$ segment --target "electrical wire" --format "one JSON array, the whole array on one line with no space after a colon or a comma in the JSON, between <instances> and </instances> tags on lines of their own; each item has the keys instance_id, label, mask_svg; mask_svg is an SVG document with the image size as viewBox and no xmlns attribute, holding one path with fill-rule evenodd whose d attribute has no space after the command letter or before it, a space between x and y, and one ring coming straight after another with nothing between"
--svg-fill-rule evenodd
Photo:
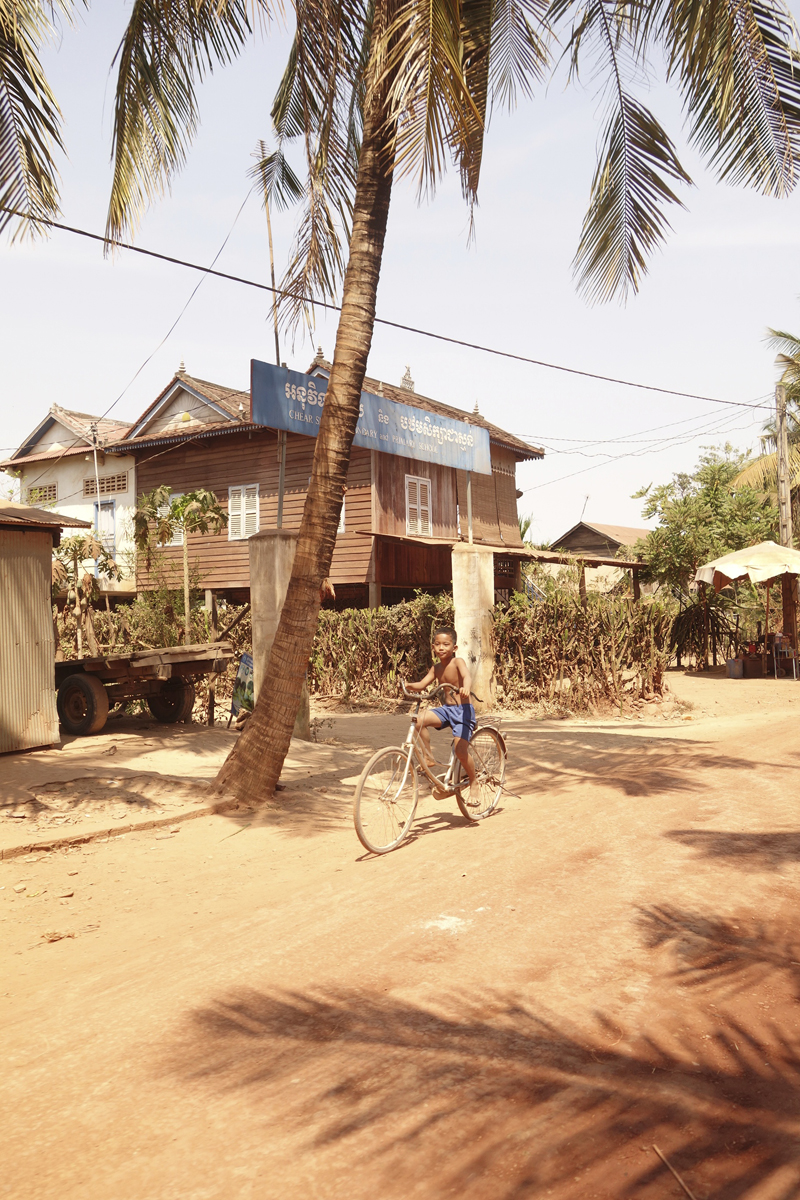
<instances>
[{"instance_id":1,"label":"electrical wire","mask_svg":"<svg viewBox=\"0 0 800 1200\"><path fill-rule=\"evenodd\" d=\"M248 191L223 242L203 276L194 288L167 332L158 344L144 360L118 396L97 420L103 420L120 401L144 369L169 338L184 315L195 296L209 274L218 274L212 270L224 250L253 191L253 186ZM75 448L85 439L77 437L71 446L67 445L52 465L57 465L68 451ZM26 486L31 489L38 480L52 468L48 463L48 467ZM10 211L1 207L0 211Z\"/></svg>"},{"instance_id":2,"label":"electrical wire","mask_svg":"<svg viewBox=\"0 0 800 1200\"><path fill-rule=\"evenodd\" d=\"M770 407L760 403L727 401L714 397L618 378L550 362L433 332L375 316L375 323L409 333L469 349L594 380L681 398L701 400L711 403L750 408ZM189 269L202 271L206 274L294 299L331 311L340 312L341 306L307 297L297 297L293 293L243 277L213 270L195 263L131 244L115 241L111 245ZM36 218L41 224L108 245L107 239L102 235L42 218ZM25 218L26 214L0 205L0 211Z\"/></svg>"},{"instance_id":3,"label":"electrical wire","mask_svg":"<svg viewBox=\"0 0 800 1200\"><path fill-rule=\"evenodd\" d=\"M608 456L604 462L596 463L559 477L555 479L543 482L523 490L523 494L527 494L533 491L556 484L629 457L643 457L650 453L657 453L694 440L699 436L707 436L714 432L734 432L735 430L728 425L726 420L717 430L709 429L693 433L675 442L669 446L662 446L660 450L631 450L618 455ZM742 426L737 428L749 428L749 426Z\"/></svg>"}]
</instances>

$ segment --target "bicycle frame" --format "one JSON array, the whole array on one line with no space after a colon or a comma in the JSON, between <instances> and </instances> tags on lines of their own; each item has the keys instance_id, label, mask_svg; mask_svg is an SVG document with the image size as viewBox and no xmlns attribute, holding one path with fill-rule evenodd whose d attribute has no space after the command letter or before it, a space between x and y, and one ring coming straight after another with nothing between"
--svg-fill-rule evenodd
<instances>
[{"instance_id":1,"label":"bicycle frame","mask_svg":"<svg viewBox=\"0 0 800 1200\"><path fill-rule=\"evenodd\" d=\"M450 759L443 776L436 776L424 761L424 750L421 746L419 723L419 711L423 699L431 699L429 695L415 698L416 707L410 716L409 730L400 748L408 753L406 767L400 787L404 787L413 758L415 759L421 771L436 790L438 799L445 799L455 794L456 790L453 781L453 771L457 761L454 750L454 741L451 745Z\"/></svg>"}]
</instances>

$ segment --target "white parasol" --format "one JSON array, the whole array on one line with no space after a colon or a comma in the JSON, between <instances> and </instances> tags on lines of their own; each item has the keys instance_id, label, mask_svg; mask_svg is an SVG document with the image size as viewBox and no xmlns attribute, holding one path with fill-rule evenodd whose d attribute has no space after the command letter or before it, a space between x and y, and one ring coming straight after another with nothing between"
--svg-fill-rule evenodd
<instances>
[{"instance_id":1,"label":"white parasol","mask_svg":"<svg viewBox=\"0 0 800 1200\"><path fill-rule=\"evenodd\" d=\"M695 580L713 586L717 592L733 580L747 576L753 584L769 582L784 574L800 575L800 551L768 541L730 553L701 566L696 572Z\"/></svg>"},{"instance_id":2,"label":"white parasol","mask_svg":"<svg viewBox=\"0 0 800 1200\"><path fill-rule=\"evenodd\" d=\"M767 583L766 598L765 629L762 655L764 664L766 664L770 609L770 583L782 575L800 575L800 551L767 541L750 547L725 555L700 567L694 576L697 582L712 585L717 593L733 580L747 576L753 584ZM783 632L791 634L793 644L796 645L795 614L791 611ZM783 620L787 621L787 613Z\"/></svg>"}]
</instances>

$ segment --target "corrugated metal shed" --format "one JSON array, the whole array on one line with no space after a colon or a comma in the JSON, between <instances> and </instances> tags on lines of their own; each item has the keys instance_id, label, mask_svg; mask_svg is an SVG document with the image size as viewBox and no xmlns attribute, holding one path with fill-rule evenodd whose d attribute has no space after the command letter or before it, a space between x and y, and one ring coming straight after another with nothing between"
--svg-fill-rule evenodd
<instances>
[{"instance_id":1,"label":"corrugated metal shed","mask_svg":"<svg viewBox=\"0 0 800 1200\"><path fill-rule=\"evenodd\" d=\"M55 647L51 603L52 550L63 526L89 528L88 523L56 513L2 500L0 504L0 753L53 744L59 741L54 674Z\"/></svg>"}]
</instances>

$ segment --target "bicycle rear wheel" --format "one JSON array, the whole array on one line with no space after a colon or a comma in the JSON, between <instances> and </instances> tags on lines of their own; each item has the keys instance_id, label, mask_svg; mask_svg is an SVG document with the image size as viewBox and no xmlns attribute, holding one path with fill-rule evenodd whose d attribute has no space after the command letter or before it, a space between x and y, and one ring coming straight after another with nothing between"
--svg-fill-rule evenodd
<instances>
[{"instance_id":1,"label":"bicycle rear wheel","mask_svg":"<svg viewBox=\"0 0 800 1200\"><path fill-rule=\"evenodd\" d=\"M399 748L387 747L377 752L367 763L357 784L354 799L354 822L357 835L362 845L374 854L384 854L396 848L406 836L413 820L418 798L417 776L413 763L408 764L408 753Z\"/></svg>"},{"instance_id":2,"label":"bicycle rear wheel","mask_svg":"<svg viewBox=\"0 0 800 1200\"><path fill-rule=\"evenodd\" d=\"M491 727L485 726L475 730L469 742L469 748L476 768L476 782L470 787L463 767L458 762L456 774L456 798L462 814L471 822L482 820L494 810L502 793L506 768L506 752L503 740L498 731Z\"/></svg>"}]
</instances>

